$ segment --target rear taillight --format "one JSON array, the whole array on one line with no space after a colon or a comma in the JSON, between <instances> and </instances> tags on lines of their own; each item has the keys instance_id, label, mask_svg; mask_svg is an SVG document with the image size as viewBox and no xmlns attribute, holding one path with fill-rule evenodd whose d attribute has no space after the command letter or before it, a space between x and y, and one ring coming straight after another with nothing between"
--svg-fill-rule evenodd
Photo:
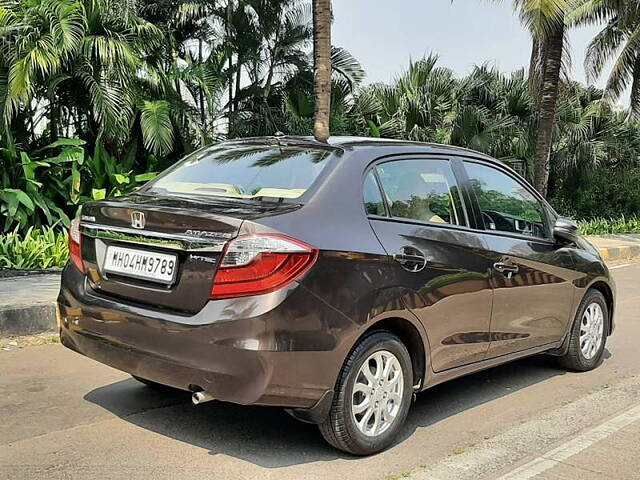
<instances>
[{"instance_id":1,"label":"rear taillight","mask_svg":"<svg viewBox=\"0 0 640 480\"><path fill-rule=\"evenodd\" d=\"M283 288L307 272L316 261L318 254L318 250L302 242L283 235L268 234L242 236L230 241L225 248L220 264L216 272L211 293L211 298L225 298L263 294Z\"/></svg>"},{"instance_id":2,"label":"rear taillight","mask_svg":"<svg viewBox=\"0 0 640 480\"><path fill-rule=\"evenodd\" d=\"M81 244L80 222L80 218L75 218L71 223L69 230L69 235L68 244L71 262L84 274L84 267L82 259Z\"/></svg>"}]
</instances>

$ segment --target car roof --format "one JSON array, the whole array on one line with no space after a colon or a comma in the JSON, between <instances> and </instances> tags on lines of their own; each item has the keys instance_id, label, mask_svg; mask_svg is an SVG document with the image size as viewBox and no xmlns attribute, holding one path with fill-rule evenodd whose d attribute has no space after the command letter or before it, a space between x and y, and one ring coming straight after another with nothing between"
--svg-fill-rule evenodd
<instances>
[{"instance_id":1,"label":"car roof","mask_svg":"<svg viewBox=\"0 0 640 480\"><path fill-rule=\"evenodd\" d=\"M483 153L461 147L441 144L396 139L352 136L331 136L326 143L320 142L309 136L293 136L276 134L272 136L241 138L227 141L226 144L253 144L262 143L295 146L312 146L318 148L333 148L345 151L349 150L400 147L413 150L418 149L428 153L451 154L478 157L488 161L503 165L503 163Z\"/></svg>"}]
</instances>

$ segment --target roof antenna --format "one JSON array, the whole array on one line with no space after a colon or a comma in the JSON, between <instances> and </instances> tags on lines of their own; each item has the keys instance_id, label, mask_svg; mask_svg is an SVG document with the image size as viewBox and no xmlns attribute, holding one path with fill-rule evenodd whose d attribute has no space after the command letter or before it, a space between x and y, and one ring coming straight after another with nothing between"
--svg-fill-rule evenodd
<instances>
[{"instance_id":1,"label":"roof antenna","mask_svg":"<svg viewBox=\"0 0 640 480\"><path fill-rule=\"evenodd\" d=\"M287 136L281 131L277 131L274 135L276 141L279 147L283 147L282 146L281 141L279 140L284 138ZM282 149L280 148L280 152L283 153Z\"/></svg>"}]
</instances>

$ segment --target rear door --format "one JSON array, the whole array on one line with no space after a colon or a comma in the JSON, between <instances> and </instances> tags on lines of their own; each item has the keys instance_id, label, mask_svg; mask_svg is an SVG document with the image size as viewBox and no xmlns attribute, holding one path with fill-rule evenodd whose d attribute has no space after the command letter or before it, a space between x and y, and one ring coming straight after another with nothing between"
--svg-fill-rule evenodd
<instances>
[{"instance_id":1,"label":"rear door","mask_svg":"<svg viewBox=\"0 0 640 480\"><path fill-rule=\"evenodd\" d=\"M439 371L483 360L488 349L492 294L490 282L490 262L480 236L469 230L467 214L454 171L456 167L449 159L408 157L389 160L376 164L365 177L365 204L372 227L391 259L393 280L400 291L407 306L418 318L424 326L428 335L432 368Z\"/></svg>"},{"instance_id":2,"label":"rear door","mask_svg":"<svg viewBox=\"0 0 640 480\"><path fill-rule=\"evenodd\" d=\"M484 228L483 243L487 245L487 254L491 263L491 283L495 291L491 324L491 344L488 357L494 357L544 345L561 339L567 328L573 302L573 263L569 252L553 241L550 223L549 210L529 186L506 169L480 161L466 160L464 166L468 179L467 186L475 208L475 217L479 219L479 228Z\"/></svg>"}]
</instances>

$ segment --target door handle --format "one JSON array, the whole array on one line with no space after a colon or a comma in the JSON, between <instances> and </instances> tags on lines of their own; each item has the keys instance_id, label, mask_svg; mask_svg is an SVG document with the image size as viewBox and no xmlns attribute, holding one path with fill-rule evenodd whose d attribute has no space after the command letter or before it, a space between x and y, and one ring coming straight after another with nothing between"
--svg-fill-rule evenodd
<instances>
[{"instance_id":1,"label":"door handle","mask_svg":"<svg viewBox=\"0 0 640 480\"><path fill-rule=\"evenodd\" d=\"M427 259L421 251L413 247L403 247L400 253L393 254L393 260L401 265L405 269L411 272L416 273L421 271L427 266Z\"/></svg>"},{"instance_id":2,"label":"door handle","mask_svg":"<svg viewBox=\"0 0 640 480\"><path fill-rule=\"evenodd\" d=\"M493 266L496 271L502 273L506 273L508 278L511 278L512 275L519 272L519 267L512 263L500 262L496 262Z\"/></svg>"}]
</instances>

